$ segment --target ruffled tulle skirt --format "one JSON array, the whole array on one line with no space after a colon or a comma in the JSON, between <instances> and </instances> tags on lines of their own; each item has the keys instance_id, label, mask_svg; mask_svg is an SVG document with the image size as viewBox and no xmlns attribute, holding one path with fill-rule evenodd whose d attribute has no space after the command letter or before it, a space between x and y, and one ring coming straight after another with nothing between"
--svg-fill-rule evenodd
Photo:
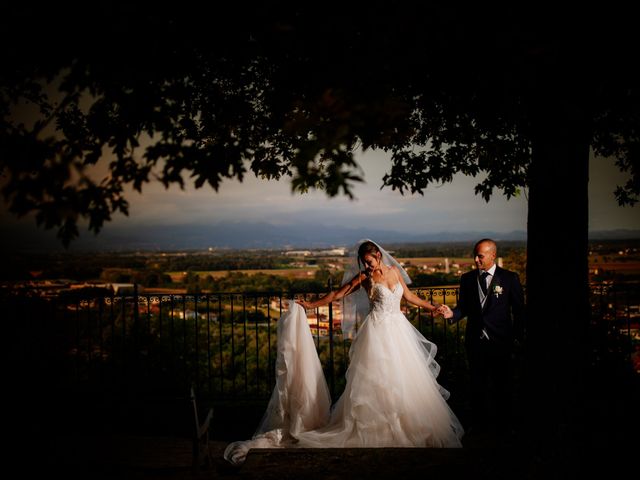
<instances>
[{"instance_id":1,"label":"ruffled tulle skirt","mask_svg":"<svg viewBox=\"0 0 640 480\"><path fill-rule=\"evenodd\" d=\"M460 447L464 432L461 424L447 403L448 393L435 381L440 368L435 360L436 346L421 335L400 311L372 311L364 322L350 349L350 361L346 376L346 389L331 409L330 396L303 308L292 302L289 310L281 318L278 327L278 351L276 363L276 385L265 414L253 439L231 443L225 451L224 457L233 463L242 463L250 448L299 447L309 448L378 447L436 447L453 448Z\"/></svg>"}]
</instances>

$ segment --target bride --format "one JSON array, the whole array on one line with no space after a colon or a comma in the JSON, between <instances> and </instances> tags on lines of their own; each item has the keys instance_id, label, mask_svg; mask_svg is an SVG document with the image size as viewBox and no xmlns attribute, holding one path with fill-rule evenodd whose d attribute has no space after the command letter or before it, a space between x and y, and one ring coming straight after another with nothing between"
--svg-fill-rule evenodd
<instances>
[{"instance_id":1,"label":"bride","mask_svg":"<svg viewBox=\"0 0 640 480\"><path fill-rule=\"evenodd\" d=\"M461 423L446 402L449 393L436 382L440 367L434 359L438 348L411 325L400 309L401 299L432 312L439 307L420 298L406 287L411 280L400 264L375 242L367 239L360 242L350 267L346 269L342 287L313 302L302 301L292 302L278 324L278 350L276 362L276 385L263 418L252 439L230 443L224 453L224 458L235 464L243 463L250 448L301 447L305 448L378 447L461 447L461 439L464 433ZM345 390L333 407L304 310L318 307L343 298L343 334L354 338L350 349Z\"/></svg>"}]
</instances>

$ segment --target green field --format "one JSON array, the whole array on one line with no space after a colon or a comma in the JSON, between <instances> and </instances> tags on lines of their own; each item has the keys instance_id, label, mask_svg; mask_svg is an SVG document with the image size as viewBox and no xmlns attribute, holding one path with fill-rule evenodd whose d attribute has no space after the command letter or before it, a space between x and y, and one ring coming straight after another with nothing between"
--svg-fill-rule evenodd
<instances>
[{"instance_id":1,"label":"green field","mask_svg":"<svg viewBox=\"0 0 640 480\"><path fill-rule=\"evenodd\" d=\"M205 278L210 275L215 279L224 277L231 273L240 273L248 275L253 275L260 274L282 276L293 278L308 278L312 277L318 269L317 267L307 267L303 268L277 269L255 269L233 270L199 271L192 272L201 278ZM182 281L185 275L185 272L170 271L165 273L171 277L173 281Z\"/></svg>"}]
</instances>

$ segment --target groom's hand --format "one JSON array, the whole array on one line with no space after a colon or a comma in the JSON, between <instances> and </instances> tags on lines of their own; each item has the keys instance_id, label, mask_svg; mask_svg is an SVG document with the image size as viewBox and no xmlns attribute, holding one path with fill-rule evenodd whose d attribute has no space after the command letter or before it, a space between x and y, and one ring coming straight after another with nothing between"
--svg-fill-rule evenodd
<instances>
[{"instance_id":1,"label":"groom's hand","mask_svg":"<svg viewBox=\"0 0 640 480\"><path fill-rule=\"evenodd\" d=\"M442 315L445 319L449 319L453 317L453 313L451 309L448 305L442 305L438 308L437 313Z\"/></svg>"}]
</instances>

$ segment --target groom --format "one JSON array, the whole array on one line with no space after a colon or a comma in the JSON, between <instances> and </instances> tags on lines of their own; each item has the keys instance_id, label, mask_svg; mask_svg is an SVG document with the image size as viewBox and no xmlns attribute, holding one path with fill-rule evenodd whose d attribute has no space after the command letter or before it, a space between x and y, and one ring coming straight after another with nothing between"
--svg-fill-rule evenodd
<instances>
[{"instance_id":1,"label":"groom","mask_svg":"<svg viewBox=\"0 0 640 480\"><path fill-rule=\"evenodd\" d=\"M465 341L468 359L470 377L471 411L471 426L479 431L492 426L503 434L511 428L512 356L514 341L521 340L524 324L524 293L517 274L499 267L495 263L497 252L496 243L490 239L482 239L474 246L474 259L477 269L463 274L460 281L458 305L453 310L444 304L439 311L452 323L459 321L463 316L467 318Z\"/></svg>"}]
</instances>

